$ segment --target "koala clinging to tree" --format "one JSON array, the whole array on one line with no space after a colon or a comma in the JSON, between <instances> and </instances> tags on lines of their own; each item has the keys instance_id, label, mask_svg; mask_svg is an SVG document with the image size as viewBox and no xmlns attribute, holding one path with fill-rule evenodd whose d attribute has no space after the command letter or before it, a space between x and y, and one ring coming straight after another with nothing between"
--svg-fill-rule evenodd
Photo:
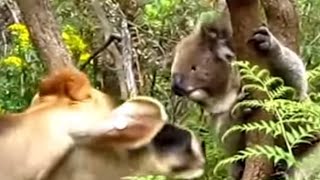
<instances>
[{"instance_id":1,"label":"koala clinging to tree","mask_svg":"<svg viewBox=\"0 0 320 180\"><path fill-rule=\"evenodd\" d=\"M217 15L215 13L213 18L206 15L201 17L198 25L191 34L184 38L177 44L171 71L172 77L172 89L175 94L186 97L193 101L198 103L211 114L213 117L210 123L215 131L219 139L231 126L244 123L244 117L234 116L231 112L232 108L242 96L241 91L240 75L236 68L232 64L235 55L232 46L232 31L229 22L223 14ZM277 75L284 79L286 85L292 86L298 91L300 100L307 97L307 84L304 65L298 55L280 43L270 32L266 27L260 27L253 35L248 42L261 57L268 62L268 68L273 75ZM234 133L228 136L222 144L227 153L231 155L244 148L245 144L244 134ZM242 164L236 164L230 171L231 175L236 179L241 179Z\"/></svg>"},{"instance_id":2,"label":"koala clinging to tree","mask_svg":"<svg viewBox=\"0 0 320 180\"><path fill-rule=\"evenodd\" d=\"M296 53L285 46L273 35L265 25L263 25L253 32L253 36L248 40L248 44L252 47L259 56L261 58L266 61L268 68L272 75L281 77L284 81L285 85L293 87L297 92L297 97L299 100L303 100L307 98L308 85L305 67L302 60Z\"/></svg>"},{"instance_id":3,"label":"koala clinging to tree","mask_svg":"<svg viewBox=\"0 0 320 180\"><path fill-rule=\"evenodd\" d=\"M192 33L180 41L176 47L174 59L171 70L172 76L172 89L174 93L181 96L185 96L198 103L212 115L213 117L210 123L215 131L218 138L220 139L227 129L236 124L242 123L242 119L236 118L230 113L232 108L238 99L240 91L240 78L239 74L232 64L234 57L234 52L231 44L232 36L230 26L222 20L211 21L207 24L209 18L205 15L201 17L198 25ZM238 150L243 148L245 144L242 133L235 133L227 137L223 145L228 155L233 155ZM234 177L239 177L239 169L237 165L230 169Z\"/></svg>"}]
</instances>

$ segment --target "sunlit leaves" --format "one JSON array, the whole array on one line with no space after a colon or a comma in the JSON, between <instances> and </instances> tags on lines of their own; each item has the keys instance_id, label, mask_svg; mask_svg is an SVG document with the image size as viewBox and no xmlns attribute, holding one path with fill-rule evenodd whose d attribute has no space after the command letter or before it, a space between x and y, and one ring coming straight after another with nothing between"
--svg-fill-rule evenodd
<instances>
[{"instance_id":1,"label":"sunlit leaves","mask_svg":"<svg viewBox=\"0 0 320 180\"><path fill-rule=\"evenodd\" d=\"M16 44L15 45L14 52L12 53L17 53L20 51L22 51L24 53L28 52L27 51L31 50L32 46L29 33L27 28L24 24L18 23L16 23L9 26L8 29L10 31L14 38Z\"/></svg>"},{"instance_id":2,"label":"sunlit leaves","mask_svg":"<svg viewBox=\"0 0 320 180\"><path fill-rule=\"evenodd\" d=\"M12 66L17 68L21 68L22 64L23 64L23 60L19 57L15 56L8 56L8 57L2 60L1 62L3 65Z\"/></svg>"},{"instance_id":3,"label":"sunlit leaves","mask_svg":"<svg viewBox=\"0 0 320 180\"><path fill-rule=\"evenodd\" d=\"M90 56L88 49L88 45L87 44L79 34L77 30L73 27L69 25L65 25L63 28L62 37L67 46L67 48L72 55L73 53L73 57L80 62L80 64L84 63Z\"/></svg>"},{"instance_id":4,"label":"sunlit leaves","mask_svg":"<svg viewBox=\"0 0 320 180\"><path fill-rule=\"evenodd\" d=\"M27 27L24 24L18 23L9 26L8 29L12 34L15 38L14 50L11 54L15 56L10 56L5 59L6 61L5 65L6 64L11 64L17 66L21 66L21 58L19 57L25 57L33 48L33 47ZM73 26L67 24L67 25L63 26L63 30L62 35L63 40L66 44L67 48L72 55L77 60L81 63L84 63L90 56L89 50L88 49L88 45L84 40L79 34L77 28L76 30Z\"/></svg>"}]
</instances>

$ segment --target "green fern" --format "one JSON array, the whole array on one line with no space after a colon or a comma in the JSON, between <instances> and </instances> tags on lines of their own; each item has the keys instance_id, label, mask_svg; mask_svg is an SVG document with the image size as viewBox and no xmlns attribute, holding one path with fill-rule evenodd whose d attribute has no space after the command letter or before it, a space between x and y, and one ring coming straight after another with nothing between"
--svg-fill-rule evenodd
<instances>
[{"instance_id":1,"label":"green fern","mask_svg":"<svg viewBox=\"0 0 320 180\"><path fill-rule=\"evenodd\" d=\"M247 159L253 157L258 156L265 155L268 159L273 160L274 163L278 163L280 160L284 160L288 163L288 167L290 167L297 163L296 160L292 154L287 152L280 147L276 146L261 146L257 145L253 147L248 147L244 150L239 151L238 154L233 156L229 158L227 158L219 162L213 171L217 171L219 168L228 164L234 163L238 161Z\"/></svg>"},{"instance_id":2,"label":"green fern","mask_svg":"<svg viewBox=\"0 0 320 180\"><path fill-rule=\"evenodd\" d=\"M275 163L282 159L287 163L289 167L298 165L291 149L302 143L309 143L311 139L315 138L314 134L320 131L320 106L316 103L310 100L299 102L293 100L296 92L293 88L285 86L282 79L277 77L272 77L268 71L264 69L260 69L257 65L252 66L247 62L239 61L234 64L239 69L243 85L243 92L251 94L254 93L258 93L264 95L264 99L262 100L248 99L238 103L233 108L232 113L238 112L249 108L253 109L260 108L274 115L274 119L263 119L256 122L248 123L234 126L227 130L221 139L223 140L232 133L238 131L247 132L256 131L263 132L270 135L275 138L282 137L285 141L287 147L283 148L276 146L259 146L249 147L240 151L236 155L227 158L219 162L215 168L215 171L222 166L255 156L264 155ZM311 79L318 75L320 76L320 67L319 70L314 72L309 76ZM320 94L314 94L314 96L318 96L320 100Z\"/></svg>"}]
</instances>

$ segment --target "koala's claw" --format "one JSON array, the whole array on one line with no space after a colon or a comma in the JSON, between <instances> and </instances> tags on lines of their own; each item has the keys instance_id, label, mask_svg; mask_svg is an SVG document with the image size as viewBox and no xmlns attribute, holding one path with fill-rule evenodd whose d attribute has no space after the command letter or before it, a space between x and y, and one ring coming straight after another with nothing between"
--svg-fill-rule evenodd
<instances>
[{"instance_id":1,"label":"koala's claw","mask_svg":"<svg viewBox=\"0 0 320 180\"><path fill-rule=\"evenodd\" d=\"M255 30L252 36L248 41L248 44L252 46L258 53L264 53L270 50L272 47L271 37L270 32L268 28L264 26L262 26Z\"/></svg>"}]
</instances>

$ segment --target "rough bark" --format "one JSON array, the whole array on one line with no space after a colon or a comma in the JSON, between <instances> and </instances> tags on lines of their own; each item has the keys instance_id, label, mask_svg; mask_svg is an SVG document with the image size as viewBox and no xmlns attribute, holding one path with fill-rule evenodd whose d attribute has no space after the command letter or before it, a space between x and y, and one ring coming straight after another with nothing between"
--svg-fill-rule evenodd
<instances>
[{"instance_id":1,"label":"rough bark","mask_svg":"<svg viewBox=\"0 0 320 180\"><path fill-rule=\"evenodd\" d=\"M264 63L258 59L252 51L247 46L246 42L251 35L253 30L262 24L259 8L260 9L258 0L227 0L228 7L230 12L231 20L233 31L234 45L238 60L247 60L254 64L260 65L262 67L266 67ZM263 156L253 157L246 160L245 168L244 173L242 177L243 180L254 180L267 179L272 172L273 167L271 162L267 158ZM272 145L273 141L271 137L262 132L251 132L246 135L247 146L258 145ZM271 115L261 110L256 110L247 120L247 122L252 122L257 121L263 119L271 119ZM258 94L254 94L253 97L257 99L263 99L262 95Z\"/></svg>"},{"instance_id":2,"label":"rough bark","mask_svg":"<svg viewBox=\"0 0 320 180\"><path fill-rule=\"evenodd\" d=\"M259 2L258 0L243 0L239 1L235 0L227 0L227 2L230 12L234 36L234 43L236 52L239 60L248 60L252 63L260 66L264 68L268 66L262 61L247 47L246 42L253 30L262 24ZM282 43L298 53L299 51L298 35L299 31L299 21L294 0L263 0L262 3L265 13L266 20L270 29L277 38L279 38ZM263 157L255 157L247 160L245 170L242 179L246 180L255 179L266 179L272 171L272 164ZM263 133L254 132L247 134L247 145L251 146L255 144L266 145L273 145L273 139ZM250 122L263 119L271 119L271 115L258 109L248 120ZM259 94L254 94L253 97L257 99L263 99L263 96Z\"/></svg>"},{"instance_id":3,"label":"rough bark","mask_svg":"<svg viewBox=\"0 0 320 180\"><path fill-rule=\"evenodd\" d=\"M297 53L299 53L299 36L298 38L299 32L299 19L298 15L294 1L290 0L264 0L260 2L262 2L267 20L269 26L271 30L275 35L278 39L291 49Z\"/></svg>"},{"instance_id":4,"label":"rough bark","mask_svg":"<svg viewBox=\"0 0 320 180\"><path fill-rule=\"evenodd\" d=\"M3 51L3 56L6 56L8 52L8 45L7 41L8 41L7 37L9 36L7 28L10 24L15 23L19 23L21 20L21 14L19 9L17 5L14 1L10 0L3 0L5 1L0 1L0 48L2 53Z\"/></svg>"},{"instance_id":5,"label":"rough bark","mask_svg":"<svg viewBox=\"0 0 320 180\"><path fill-rule=\"evenodd\" d=\"M257 60L258 58L255 53L250 50L247 46L246 42L252 34L253 30L261 25L263 21L262 20L259 9L260 9L259 0L227 0L227 3L230 13L231 22L234 34L233 35L235 51L239 60L247 60L254 64L260 65L262 67L267 67L265 63L261 61Z\"/></svg>"},{"instance_id":6,"label":"rough bark","mask_svg":"<svg viewBox=\"0 0 320 180\"><path fill-rule=\"evenodd\" d=\"M128 20L134 20L137 16L139 12L138 10L146 4L148 3L148 1L142 0L118 0L119 6L124 13L127 17Z\"/></svg>"},{"instance_id":7,"label":"rough bark","mask_svg":"<svg viewBox=\"0 0 320 180\"><path fill-rule=\"evenodd\" d=\"M123 64L123 68L125 75L126 85L128 93L126 98L127 98L139 95L138 94L138 90L137 85L135 79L135 74L133 68L133 63L134 65L132 54L133 54L132 51L131 36L129 30L127 21L124 18L121 23L121 27L122 41L122 46Z\"/></svg>"},{"instance_id":8,"label":"rough bark","mask_svg":"<svg viewBox=\"0 0 320 180\"><path fill-rule=\"evenodd\" d=\"M47 66L49 71L52 71L58 68L69 66L74 68L71 56L68 52L66 47L62 40L61 35L59 31L58 25L51 11L51 8L49 4L49 0L16 0L24 19L30 33L31 38L33 42L39 51L40 57L44 61Z\"/></svg>"},{"instance_id":9,"label":"rough bark","mask_svg":"<svg viewBox=\"0 0 320 180\"><path fill-rule=\"evenodd\" d=\"M117 100L122 98L124 95L122 94L127 94L127 90L126 86L125 81L122 74L122 57L121 53L114 42L113 42L107 47L107 51L103 52L99 61L99 69L101 69L103 82L102 90L113 97ZM113 32L113 24L106 18L106 14L104 9L100 2L96 0L92 0L92 4L91 2L93 12L96 16L99 21L101 28L101 33L103 33L104 41L108 40ZM110 69L110 64L114 65L114 69ZM97 42L100 43L102 42Z\"/></svg>"}]
</instances>

